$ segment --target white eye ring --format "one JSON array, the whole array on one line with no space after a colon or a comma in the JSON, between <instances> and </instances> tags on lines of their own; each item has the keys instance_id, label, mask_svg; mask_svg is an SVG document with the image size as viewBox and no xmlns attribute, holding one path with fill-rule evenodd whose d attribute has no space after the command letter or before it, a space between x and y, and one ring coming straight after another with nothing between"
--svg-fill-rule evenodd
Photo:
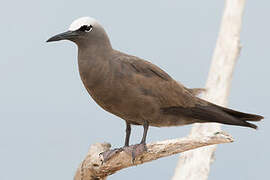
<instances>
[{"instance_id":1,"label":"white eye ring","mask_svg":"<svg viewBox=\"0 0 270 180\"><path fill-rule=\"evenodd\" d=\"M92 31L93 27L92 25L84 25L82 26L78 29L79 31L88 32Z\"/></svg>"},{"instance_id":2,"label":"white eye ring","mask_svg":"<svg viewBox=\"0 0 270 180\"><path fill-rule=\"evenodd\" d=\"M92 31L93 27L91 26L90 25L90 29L85 30L85 32L89 32Z\"/></svg>"}]
</instances>

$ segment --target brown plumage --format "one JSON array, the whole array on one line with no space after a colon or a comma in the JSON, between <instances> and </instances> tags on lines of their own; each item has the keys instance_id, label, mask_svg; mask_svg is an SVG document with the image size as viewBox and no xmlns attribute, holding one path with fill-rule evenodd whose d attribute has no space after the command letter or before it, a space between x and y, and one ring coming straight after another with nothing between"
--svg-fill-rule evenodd
<instances>
[{"instance_id":1,"label":"brown plumage","mask_svg":"<svg viewBox=\"0 0 270 180\"><path fill-rule=\"evenodd\" d=\"M263 118L261 116L243 113L221 107L196 97L193 92L174 80L165 72L153 64L133 56L127 55L117 51L113 51L107 67L102 70L98 70L92 75L90 74L86 74L82 76L83 81L89 93L98 104L106 110L120 117L131 124L142 125L146 119L150 126L155 126L159 127L166 126L176 126L194 123L195 122L215 122L232 125L244 126L256 128L256 126L247 122L248 121L257 121ZM97 85L90 85L93 80L93 76L96 78ZM89 81L85 80L88 77L92 77ZM96 64L93 68L98 69ZM101 63L100 67L103 67L103 63ZM90 73L92 70L86 72Z\"/></svg>"},{"instance_id":2,"label":"brown plumage","mask_svg":"<svg viewBox=\"0 0 270 180\"><path fill-rule=\"evenodd\" d=\"M113 49L109 39L104 29L98 22L91 18L80 18L72 23L69 31L53 37L47 41L56 41L64 39L70 40L76 43L78 47L78 59L80 75L85 87L97 104L107 111L120 117L126 121L127 127L126 133L125 146L129 146L130 129L130 125L144 125L144 133L141 144L145 144L146 136L149 125L158 127L171 126L177 126L195 123L215 122L225 124L257 128L257 126L247 121L259 121L264 118L258 115L239 112L219 106L196 97L204 89L188 89L168 75L167 73L155 65L149 62L134 56L128 55Z\"/></svg>"}]
</instances>

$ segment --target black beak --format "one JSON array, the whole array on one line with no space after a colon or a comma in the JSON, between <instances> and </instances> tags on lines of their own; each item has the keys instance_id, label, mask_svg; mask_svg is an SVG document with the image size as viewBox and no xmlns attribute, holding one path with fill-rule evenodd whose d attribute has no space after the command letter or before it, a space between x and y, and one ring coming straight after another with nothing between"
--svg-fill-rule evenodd
<instances>
[{"instance_id":1,"label":"black beak","mask_svg":"<svg viewBox=\"0 0 270 180\"><path fill-rule=\"evenodd\" d=\"M61 33L50 38L45 42L50 42L64 40L70 40L78 36L79 34L75 31L67 31L63 33Z\"/></svg>"}]
</instances>

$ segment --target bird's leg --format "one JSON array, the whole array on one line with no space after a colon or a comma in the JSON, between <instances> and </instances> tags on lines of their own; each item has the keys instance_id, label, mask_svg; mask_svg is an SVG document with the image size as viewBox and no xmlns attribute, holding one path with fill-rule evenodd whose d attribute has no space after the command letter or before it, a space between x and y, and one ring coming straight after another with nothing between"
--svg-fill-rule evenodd
<instances>
[{"instance_id":1,"label":"bird's leg","mask_svg":"<svg viewBox=\"0 0 270 180\"><path fill-rule=\"evenodd\" d=\"M146 144L146 138L149 126L149 125L148 121L144 121L143 128L144 128L142 140L141 140L140 144Z\"/></svg>"},{"instance_id":2,"label":"bird's leg","mask_svg":"<svg viewBox=\"0 0 270 180\"><path fill-rule=\"evenodd\" d=\"M130 123L126 122L126 132L125 143L125 147L129 146L129 143L131 131L131 127Z\"/></svg>"},{"instance_id":3,"label":"bird's leg","mask_svg":"<svg viewBox=\"0 0 270 180\"><path fill-rule=\"evenodd\" d=\"M113 156L117 153L118 153L124 150L124 148L114 148L116 149L112 149L101 153L101 156L102 154L104 161L102 162L106 162L107 161ZM128 147L129 146L129 142L131 131L131 127L130 123L126 122L126 132L125 143L124 147Z\"/></svg>"},{"instance_id":4,"label":"bird's leg","mask_svg":"<svg viewBox=\"0 0 270 180\"><path fill-rule=\"evenodd\" d=\"M104 161L102 162L106 162L107 161L113 156L117 153L118 153L124 150L126 152L132 156L132 161L134 162L136 158L136 157L140 155L146 151L147 151L146 144L146 139L149 126L149 125L148 121L144 121L143 128L144 128L143 135L143 136L140 143L138 144L133 145L129 146L129 142L131 130L131 127L129 123L127 121L126 124L126 129L125 146L122 148L118 148L106 151L102 153L101 153L103 157Z\"/></svg>"},{"instance_id":5,"label":"bird's leg","mask_svg":"<svg viewBox=\"0 0 270 180\"><path fill-rule=\"evenodd\" d=\"M148 121L144 121L143 128L144 128L143 135L143 136L140 143L138 144L137 144L130 146L124 148L124 151L127 152L132 155L132 161L134 162L136 157L140 155L146 151L147 151L146 144L146 138L148 130L149 125Z\"/></svg>"}]
</instances>

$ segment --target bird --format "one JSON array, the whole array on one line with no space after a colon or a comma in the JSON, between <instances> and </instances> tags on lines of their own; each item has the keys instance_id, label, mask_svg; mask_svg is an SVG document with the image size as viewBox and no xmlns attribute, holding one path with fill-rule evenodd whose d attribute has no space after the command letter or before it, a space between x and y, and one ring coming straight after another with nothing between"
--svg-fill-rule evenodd
<instances>
[{"instance_id":1,"label":"bird","mask_svg":"<svg viewBox=\"0 0 270 180\"><path fill-rule=\"evenodd\" d=\"M146 146L146 139L149 126L160 127L180 126L195 123L220 123L229 125L242 126L257 129L256 125L250 122L261 121L264 117L259 115L241 112L217 105L202 99L197 96L203 89L198 88L190 89L173 79L170 75L160 68L147 60L115 50L112 46L108 35L102 25L95 19L91 17L82 17L73 21L67 31L54 36L48 39L47 42L67 40L74 42L78 48L78 64L80 76L84 86L96 103L105 110L123 119L126 123L126 131L125 142L123 148L128 148L132 155L133 160L144 151L147 151ZM129 143L131 131L131 125L139 125L144 127L143 135L139 144L131 145ZM115 149L103 154L104 159L108 159L119 149Z\"/></svg>"}]
</instances>

